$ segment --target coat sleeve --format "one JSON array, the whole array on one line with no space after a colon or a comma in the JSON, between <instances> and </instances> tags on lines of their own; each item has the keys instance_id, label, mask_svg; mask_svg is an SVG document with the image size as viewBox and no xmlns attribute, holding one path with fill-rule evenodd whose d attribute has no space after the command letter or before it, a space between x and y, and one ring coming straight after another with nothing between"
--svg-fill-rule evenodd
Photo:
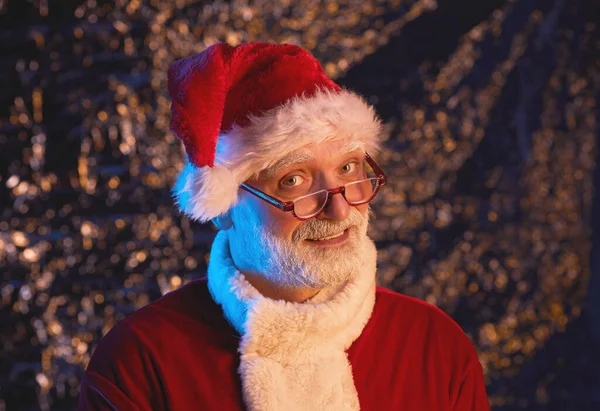
<instances>
[{"instance_id":1,"label":"coat sleeve","mask_svg":"<svg viewBox=\"0 0 600 411\"><path fill-rule=\"evenodd\" d=\"M84 375L84 378L81 384L79 399L77 407L77 411L115 411L128 410L137 411L141 410L127 397L128 396L110 381L93 371L87 370Z\"/></svg>"},{"instance_id":2,"label":"coat sleeve","mask_svg":"<svg viewBox=\"0 0 600 411\"><path fill-rule=\"evenodd\" d=\"M157 410L164 409L164 395L154 358L150 354L149 345L144 343L143 338L139 336L125 324L120 323L116 326L100 341L84 374L81 384L77 411L121 411L130 410L134 411Z\"/></svg>"},{"instance_id":3,"label":"coat sleeve","mask_svg":"<svg viewBox=\"0 0 600 411\"><path fill-rule=\"evenodd\" d=\"M490 411L490 406L486 391L482 367L478 360L474 360L465 372L457 394L456 399L452 408L453 411Z\"/></svg>"}]
</instances>

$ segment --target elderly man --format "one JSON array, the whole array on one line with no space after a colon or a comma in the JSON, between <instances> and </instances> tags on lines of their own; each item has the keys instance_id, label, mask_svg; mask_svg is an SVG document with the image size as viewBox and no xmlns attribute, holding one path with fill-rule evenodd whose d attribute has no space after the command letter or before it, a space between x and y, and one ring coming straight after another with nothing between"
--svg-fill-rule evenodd
<instances>
[{"instance_id":1,"label":"elderly man","mask_svg":"<svg viewBox=\"0 0 600 411\"><path fill-rule=\"evenodd\" d=\"M219 230L212 247L206 279L197 280L145 307L118 324L101 340L84 375L79 404L79 410L357 410L448 411L489 410L481 366L472 344L457 325L437 308L376 286L376 248L367 235L370 203L387 179L372 157L379 148L380 123L373 109L358 95L340 87L326 76L316 59L298 46L255 43L233 47L219 43L197 55L175 62L169 72L169 90L172 100L172 130L184 143L188 160L174 190L180 210L197 221L212 221Z\"/></svg>"}]
</instances>

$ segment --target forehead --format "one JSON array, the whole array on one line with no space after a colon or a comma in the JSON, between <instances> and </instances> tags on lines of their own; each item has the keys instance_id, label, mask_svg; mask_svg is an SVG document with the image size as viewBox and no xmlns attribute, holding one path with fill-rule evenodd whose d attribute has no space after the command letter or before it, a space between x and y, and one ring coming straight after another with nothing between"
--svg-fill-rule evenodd
<instances>
[{"instance_id":1,"label":"forehead","mask_svg":"<svg viewBox=\"0 0 600 411\"><path fill-rule=\"evenodd\" d=\"M308 146L304 147L293 152L280 159L270 167L263 171L263 175L267 178L277 174L281 170L296 164L305 163L312 161L322 164L326 163L330 161L335 161L348 154L357 151L362 151L362 144L356 141L348 140L336 140Z\"/></svg>"}]
</instances>

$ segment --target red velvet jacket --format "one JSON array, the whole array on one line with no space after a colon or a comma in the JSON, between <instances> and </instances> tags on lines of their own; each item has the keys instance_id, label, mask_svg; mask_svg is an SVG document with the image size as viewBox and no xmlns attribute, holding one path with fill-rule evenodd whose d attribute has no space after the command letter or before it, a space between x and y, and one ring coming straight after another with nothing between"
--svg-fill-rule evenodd
<instances>
[{"instance_id":1,"label":"red velvet jacket","mask_svg":"<svg viewBox=\"0 0 600 411\"><path fill-rule=\"evenodd\" d=\"M244 410L240 378L237 372L239 361L237 353L239 337L223 316L221 308L211 299L206 280L198 280L166 295L157 301L139 310L115 326L100 342L85 373L77 410L222 410ZM376 301L372 316L360 336L347 351L362 410L443 411L486 411L490 409L485 389L482 369L472 344L456 323L437 308L427 303L377 287Z\"/></svg>"}]
</instances>

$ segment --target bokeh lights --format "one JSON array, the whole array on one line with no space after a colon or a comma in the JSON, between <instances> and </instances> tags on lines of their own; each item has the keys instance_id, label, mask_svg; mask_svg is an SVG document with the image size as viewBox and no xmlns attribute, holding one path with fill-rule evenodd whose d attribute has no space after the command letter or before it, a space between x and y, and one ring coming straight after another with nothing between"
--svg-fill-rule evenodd
<instances>
[{"instance_id":1,"label":"bokeh lights","mask_svg":"<svg viewBox=\"0 0 600 411\"><path fill-rule=\"evenodd\" d=\"M550 402L552 378L540 378L527 397L510 390L502 381L518 376L548 340L581 315L587 293L598 110L596 101L600 90L598 7L591 1L506 0L489 9L474 7L481 18L465 26L455 45L408 44L433 16L452 8L452 2L430 0L242 1L150 0L9 2L0 0L1 35L0 96L0 365L0 410L11 404L43 410L67 408L78 394L79 379L97 342L117 321L163 294L203 275L215 229L178 215L169 191L185 160L180 143L169 130L170 102L165 91L168 64L222 40L233 45L253 41L287 42L302 46L314 53L330 76L365 95L386 121L386 147L377 160L389 176L389 184L373 204L377 218L369 232L379 247L379 283L439 306L459 322L478 348L493 406L525 409ZM443 35L446 26L430 30Z\"/></svg>"}]
</instances>

